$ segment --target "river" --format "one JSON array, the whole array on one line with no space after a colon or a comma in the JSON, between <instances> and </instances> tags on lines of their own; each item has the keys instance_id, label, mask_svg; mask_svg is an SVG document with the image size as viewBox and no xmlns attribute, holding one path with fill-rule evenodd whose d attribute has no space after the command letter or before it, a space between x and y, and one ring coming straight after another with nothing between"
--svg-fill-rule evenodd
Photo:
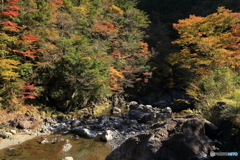
<instances>
[{"instance_id":1,"label":"river","mask_svg":"<svg viewBox=\"0 0 240 160\"><path fill-rule=\"evenodd\" d=\"M40 144L43 137L37 137L33 139L27 141L18 145L11 146L4 149L0 150L0 160L60 160L66 157L73 157L74 160L104 160L106 157L112 150L111 146L104 142L100 141L100 137L98 136L94 139L90 139L80 138L76 140L72 140L71 137L74 135L69 134L67 135L50 135L46 137L50 143ZM52 144L51 142L54 138L68 140L72 147L68 152L64 153L63 154L62 149L66 141L62 141ZM106 115L111 116L110 110L111 108L105 110L100 114L96 116Z\"/></svg>"},{"instance_id":2,"label":"river","mask_svg":"<svg viewBox=\"0 0 240 160\"><path fill-rule=\"evenodd\" d=\"M40 144L42 137L38 137L27 141L18 145L13 146L0 150L0 159L3 160L60 160L65 158L66 157L73 157L74 160L104 160L106 157L111 151L111 146L109 146L106 142L102 142L100 141L100 137L96 137L95 139L88 139L80 138L77 140L73 140L71 139L72 135L68 134L70 135L51 135L46 137L49 139L49 142L55 138L59 139L64 139L64 140L68 139L70 144L72 145L72 147L68 152L64 153L61 151L65 143L66 145L66 141L62 141L52 144L53 143Z\"/></svg>"}]
</instances>

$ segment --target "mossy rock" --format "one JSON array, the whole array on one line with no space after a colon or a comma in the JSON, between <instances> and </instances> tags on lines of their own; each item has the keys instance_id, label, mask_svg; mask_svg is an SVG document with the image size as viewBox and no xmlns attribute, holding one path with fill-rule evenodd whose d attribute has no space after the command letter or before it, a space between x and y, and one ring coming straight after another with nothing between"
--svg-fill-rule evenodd
<instances>
[{"instance_id":1,"label":"mossy rock","mask_svg":"<svg viewBox=\"0 0 240 160\"><path fill-rule=\"evenodd\" d=\"M95 115L101 113L106 109L110 107L109 105L102 105L100 106L95 106L93 109L93 115Z\"/></svg>"},{"instance_id":2,"label":"mossy rock","mask_svg":"<svg viewBox=\"0 0 240 160\"><path fill-rule=\"evenodd\" d=\"M183 115L191 114L195 114L193 110L189 109L185 110L183 110L179 113Z\"/></svg>"},{"instance_id":3,"label":"mossy rock","mask_svg":"<svg viewBox=\"0 0 240 160\"><path fill-rule=\"evenodd\" d=\"M58 116L56 114L52 114L51 116L52 118L56 118Z\"/></svg>"}]
</instances>

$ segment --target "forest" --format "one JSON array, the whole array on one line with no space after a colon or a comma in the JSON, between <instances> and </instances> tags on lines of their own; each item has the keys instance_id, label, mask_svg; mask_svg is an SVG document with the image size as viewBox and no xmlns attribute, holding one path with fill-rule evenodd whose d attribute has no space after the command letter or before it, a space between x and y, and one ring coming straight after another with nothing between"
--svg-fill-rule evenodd
<instances>
[{"instance_id":1,"label":"forest","mask_svg":"<svg viewBox=\"0 0 240 160\"><path fill-rule=\"evenodd\" d=\"M222 117L230 117L235 124L240 125L240 14L240 2L236 0L218 0L214 1L206 0L197 1L191 0L154 0L150 1L144 0L137 1L121 0L2 0L0 4L0 108L11 112L16 111L27 105L50 108L65 112L77 110L97 104L103 104L108 103L113 105L112 99L116 98L128 101L134 99L141 98L148 103L155 101L170 90L181 90L191 97L195 106L194 112L200 113L209 119L215 120L215 111L213 106L218 102L224 102L230 106L220 113Z\"/></svg>"}]
</instances>

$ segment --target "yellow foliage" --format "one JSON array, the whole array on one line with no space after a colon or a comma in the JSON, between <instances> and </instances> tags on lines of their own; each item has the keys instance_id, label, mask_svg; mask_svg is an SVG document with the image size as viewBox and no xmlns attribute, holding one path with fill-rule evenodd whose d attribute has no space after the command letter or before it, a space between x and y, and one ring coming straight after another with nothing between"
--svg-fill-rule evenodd
<instances>
[{"instance_id":1,"label":"yellow foliage","mask_svg":"<svg viewBox=\"0 0 240 160\"><path fill-rule=\"evenodd\" d=\"M87 5L81 5L78 7L72 7L74 8L79 11L80 11L80 14L85 14L89 13L89 10Z\"/></svg>"},{"instance_id":2,"label":"yellow foliage","mask_svg":"<svg viewBox=\"0 0 240 160\"><path fill-rule=\"evenodd\" d=\"M9 36L5 33L1 32L0 33L0 43L1 41L5 43L7 42L11 42L16 43L17 41L17 37ZM2 45L2 44L1 43L1 45Z\"/></svg>"},{"instance_id":3,"label":"yellow foliage","mask_svg":"<svg viewBox=\"0 0 240 160\"><path fill-rule=\"evenodd\" d=\"M8 59L0 59L0 75L2 78L7 80L15 78L19 76L18 73L14 72L13 69L17 69L18 67L16 66L20 63L19 62L14 60Z\"/></svg>"},{"instance_id":4,"label":"yellow foliage","mask_svg":"<svg viewBox=\"0 0 240 160\"><path fill-rule=\"evenodd\" d=\"M86 59L91 60L93 59L89 56L85 56L87 57L83 57L80 59Z\"/></svg>"},{"instance_id":5,"label":"yellow foliage","mask_svg":"<svg viewBox=\"0 0 240 160\"><path fill-rule=\"evenodd\" d=\"M111 13L116 13L121 15L125 14L123 13L125 12L118 7L114 5L110 6L112 7L109 7L108 11Z\"/></svg>"},{"instance_id":6,"label":"yellow foliage","mask_svg":"<svg viewBox=\"0 0 240 160\"><path fill-rule=\"evenodd\" d=\"M124 78L125 77L121 74L123 73L121 73L114 68L115 67L110 67L110 75L115 76L120 78Z\"/></svg>"}]
</instances>

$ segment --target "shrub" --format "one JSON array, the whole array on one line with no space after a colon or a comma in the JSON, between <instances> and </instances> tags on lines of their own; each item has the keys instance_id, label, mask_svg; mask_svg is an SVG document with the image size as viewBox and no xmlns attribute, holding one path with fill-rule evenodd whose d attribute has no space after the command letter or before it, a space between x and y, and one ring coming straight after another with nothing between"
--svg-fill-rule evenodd
<instances>
[{"instance_id":1,"label":"shrub","mask_svg":"<svg viewBox=\"0 0 240 160\"><path fill-rule=\"evenodd\" d=\"M220 118L227 118L235 123L240 123L239 115L240 117L240 107L239 103L240 97L240 93L239 76L233 71L228 67L220 67L215 69L210 73L201 76L200 80L197 82L192 84L188 87L187 92L196 102L196 108L203 116L205 118L216 124L217 124ZM216 106L218 102L222 102L226 103L226 109L218 110Z\"/></svg>"}]
</instances>

